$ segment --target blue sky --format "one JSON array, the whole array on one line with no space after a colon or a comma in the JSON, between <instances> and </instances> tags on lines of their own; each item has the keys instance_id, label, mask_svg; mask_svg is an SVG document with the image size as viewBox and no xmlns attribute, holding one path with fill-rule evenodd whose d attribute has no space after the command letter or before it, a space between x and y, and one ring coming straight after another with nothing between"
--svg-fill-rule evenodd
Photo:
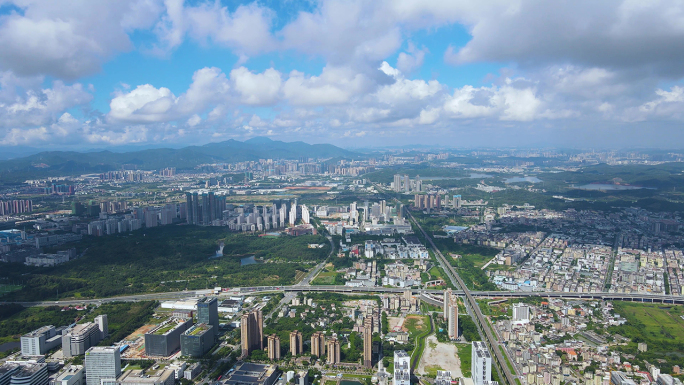
<instances>
[{"instance_id":1,"label":"blue sky","mask_svg":"<svg viewBox=\"0 0 684 385\"><path fill-rule=\"evenodd\" d=\"M681 148L684 143L684 96L682 58L684 54L684 11L679 3L618 1L562 3L524 0L479 2L450 0L307 1L125 0L109 1L15 0L0 4L0 147L105 148L135 145L178 146L261 136L353 147L414 144L446 144L461 148L478 146L616 148L633 147Z\"/></svg>"}]
</instances>

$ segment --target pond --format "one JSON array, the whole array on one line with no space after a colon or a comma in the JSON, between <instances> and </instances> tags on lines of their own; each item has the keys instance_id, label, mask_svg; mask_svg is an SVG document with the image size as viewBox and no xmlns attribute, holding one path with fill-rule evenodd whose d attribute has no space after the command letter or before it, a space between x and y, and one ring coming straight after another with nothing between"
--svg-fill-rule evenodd
<instances>
[{"instance_id":1,"label":"pond","mask_svg":"<svg viewBox=\"0 0 684 385\"><path fill-rule=\"evenodd\" d=\"M21 347L21 343L19 342L7 342L9 343L0 344L0 352L3 352L8 351L15 348L19 348Z\"/></svg>"},{"instance_id":2,"label":"pond","mask_svg":"<svg viewBox=\"0 0 684 385\"><path fill-rule=\"evenodd\" d=\"M254 255L247 257L243 258L242 257L240 262L241 266L249 265L257 263Z\"/></svg>"},{"instance_id":3,"label":"pond","mask_svg":"<svg viewBox=\"0 0 684 385\"><path fill-rule=\"evenodd\" d=\"M340 385L362 385L361 383L357 381L343 380L341 382L340 380Z\"/></svg>"},{"instance_id":4,"label":"pond","mask_svg":"<svg viewBox=\"0 0 684 385\"><path fill-rule=\"evenodd\" d=\"M505 184L506 183L520 183L524 182L533 183L538 183L542 182L542 180L536 177L530 176L526 176L524 177L513 177L504 179Z\"/></svg>"}]
</instances>

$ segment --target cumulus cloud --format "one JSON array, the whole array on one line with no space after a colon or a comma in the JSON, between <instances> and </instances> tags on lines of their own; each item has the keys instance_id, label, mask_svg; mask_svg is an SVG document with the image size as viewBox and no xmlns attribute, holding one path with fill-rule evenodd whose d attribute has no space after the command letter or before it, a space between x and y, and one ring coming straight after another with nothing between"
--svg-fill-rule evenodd
<instances>
[{"instance_id":1,"label":"cumulus cloud","mask_svg":"<svg viewBox=\"0 0 684 385\"><path fill-rule=\"evenodd\" d=\"M71 80L97 72L103 62L119 52L130 50L132 46L128 33L140 28L149 28L162 10L158 2L147 0L107 0L91 2L78 2L67 0L38 1L34 0L14 0L9 2L21 10L0 17L0 67L22 76L45 75Z\"/></svg>"},{"instance_id":2,"label":"cumulus cloud","mask_svg":"<svg viewBox=\"0 0 684 385\"><path fill-rule=\"evenodd\" d=\"M230 86L225 75L218 68L204 68L195 72L192 83L185 93L177 97L167 88L163 87L157 88L150 84L140 85L133 90L126 93L118 92L110 103L109 119L116 121L145 123L154 122L166 122L203 112L214 103L218 103L225 99Z\"/></svg>"},{"instance_id":3,"label":"cumulus cloud","mask_svg":"<svg viewBox=\"0 0 684 385\"><path fill-rule=\"evenodd\" d=\"M320 76L308 76L301 72L297 71L292 71L283 86L284 97L293 105L329 105L346 103L353 97L369 90L373 87L373 83L368 77L363 74L359 73L348 67L342 67L326 66L323 70Z\"/></svg>"},{"instance_id":4,"label":"cumulus cloud","mask_svg":"<svg viewBox=\"0 0 684 385\"><path fill-rule=\"evenodd\" d=\"M158 48L165 50L176 48L182 43L186 35L198 41L209 41L235 50L239 55L253 55L274 49L276 43L270 31L272 20L275 15L273 11L256 3L241 5L232 13L218 2L201 2L196 5L186 5L183 0L165 0L166 12L156 26L155 31L160 40L161 44Z\"/></svg>"},{"instance_id":5,"label":"cumulus cloud","mask_svg":"<svg viewBox=\"0 0 684 385\"><path fill-rule=\"evenodd\" d=\"M266 105L275 103L278 100L280 91L282 85L282 81L280 72L272 68L265 70L262 74L253 73L244 67L240 67L230 72L230 77L235 89L240 95L242 102L249 105Z\"/></svg>"}]
</instances>

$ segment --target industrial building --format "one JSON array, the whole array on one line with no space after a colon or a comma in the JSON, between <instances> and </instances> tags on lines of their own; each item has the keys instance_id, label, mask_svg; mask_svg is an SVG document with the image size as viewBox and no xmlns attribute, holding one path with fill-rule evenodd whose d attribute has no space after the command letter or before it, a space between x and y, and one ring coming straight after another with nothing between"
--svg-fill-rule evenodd
<instances>
[{"instance_id":1,"label":"industrial building","mask_svg":"<svg viewBox=\"0 0 684 385\"><path fill-rule=\"evenodd\" d=\"M201 357L213 347L215 343L215 339L214 326L200 323L190 327L180 335L180 339L181 355L192 357Z\"/></svg>"},{"instance_id":2,"label":"industrial building","mask_svg":"<svg viewBox=\"0 0 684 385\"><path fill-rule=\"evenodd\" d=\"M181 336L186 330L192 326L192 319L186 319L170 318L145 334L145 354L148 356L157 356L166 357L170 356L181 347Z\"/></svg>"},{"instance_id":3,"label":"industrial building","mask_svg":"<svg viewBox=\"0 0 684 385\"><path fill-rule=\"evenodd\" d=\"M223 385L273 385L277 380L280 373L278 370L276 365L269 365L250 363L245 362L238 365L233 372L229 374L225 381L223 381Z\"/></svg>"},{"instance_id":4,"label":"industrial building","mask_svg":"<svg viewBox=\"0 0 684 385\"><path fill-rule=\"evenodd\" d=\"M67 330L65 334L62 335L62 348L64 357L71 357L85 354L85 353L90 347L95 346L101 341L102 332L96 323L89 322L82 324L78 324Z\"/></svg>"},{"instance_id":5,"label":"industrial building","mask_svg":"<svg viewBox=\"0 0 684 385\"><path fill-rule=\"evenodd\" d=\"M164 370L159 370L155 372L147 370L146 371L138 370L126 370L117 380L117 385L174 385L175 381L175 374L173 370L168 369Z\"/></svg>"},{"instance_id":6,"label":"industrial building","mask_svg":"<svg viewBox=\"0 0 684 385\"><path fill-rule=\"evenodd\" d=\"M24 335L20 338L21 344L21 351L23 356L33 356L44 355L50 350L59 346L62 341L62 336L57 331L54 326L51 325L42 327Z\"/></svg>"}]
</instances>

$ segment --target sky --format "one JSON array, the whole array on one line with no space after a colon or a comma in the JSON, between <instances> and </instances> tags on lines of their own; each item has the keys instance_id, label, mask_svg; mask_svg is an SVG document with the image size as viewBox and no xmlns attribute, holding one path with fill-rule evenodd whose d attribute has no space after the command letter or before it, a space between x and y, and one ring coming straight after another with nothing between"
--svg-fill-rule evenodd
<instances>
[{"instance_id":1,"label":"sky","mask_svg":"<svg viewBox=\"0 0 684 385\"><path fill-rule=\"evenodd\" d=\"M501 1L421 0L266 0L257 2L225 0L0 0L0 152L27 146L50 149L125 148L135 146L180 146L264 136L277 140L328 143L349 148L423 144L457 147L684 148L684 1L587 1L505 0Z\"/></svg>"}]
</instances>

